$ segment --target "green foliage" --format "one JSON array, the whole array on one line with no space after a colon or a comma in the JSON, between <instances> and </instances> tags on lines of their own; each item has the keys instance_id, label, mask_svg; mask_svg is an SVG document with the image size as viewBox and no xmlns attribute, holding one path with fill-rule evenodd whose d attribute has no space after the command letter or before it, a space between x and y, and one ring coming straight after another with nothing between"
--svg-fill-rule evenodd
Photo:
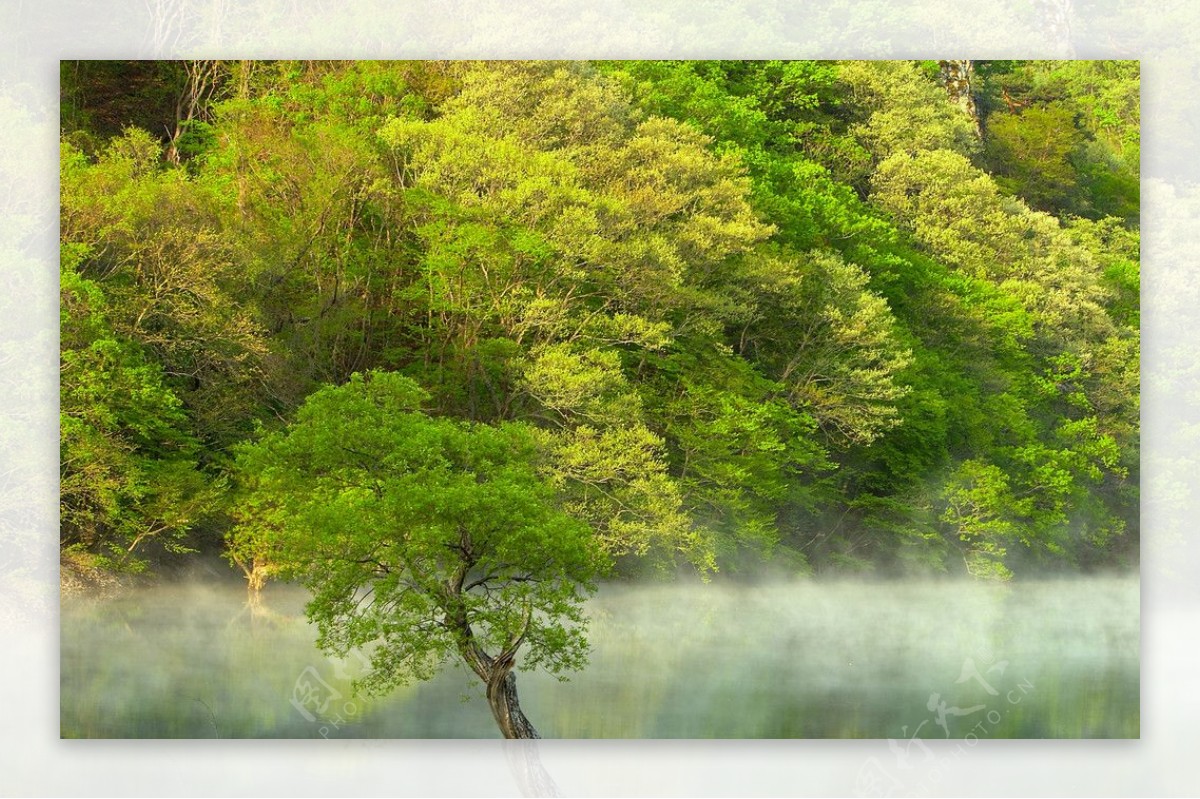
<instances>
[{"instance_id":1,"label":"green foliage","mask_svg":"<svg viewBox=\"0 0 1200 799\"><path fill-rule=\"evenodd\" d=\"M1140 139L1139 64L1133 61L1032 61L1028 62L979 62L983 105L988 109L986 122L987 138L983 162L996 174L999 185L1040 210L1096 218L1115 215L1134 228L1138 224Z\"/></svg>"},{"instance_id":2,"label":"green foliage","mask_svg":"<svg viewBox=\"0 0 1200 799\"><path fill-rule=\"evenodd\" d=\"M830 467L823 450L814 440L815 420L780 396L784 387L761 376L743 362L726 355L703 359L680 353L664 363L656 400L664 404L655 415L662 420L670 440L672 471L678 475L689 513L714 535L717 561L737 568L758 566L771 559L791 560L788 569L800 569L804 559L779 552L778 510L788 502L811 503L809 482Z\"/></svg>"},{"instance_id":3,"label":"green foliage","mask_svg":"<svg viewBox=\"0 0 1200 799\"><path fill-rule=\"evenodd\" d=\"M782 383L793 404L809 410L833 441L869 444L898 422L897 403L909 390L896 382L896 375L909 364L911 353L901 347L894 330L895 323L886 300L868 290L868 277L860 268L829 252L811 252L791 271L776 264L773 271L786 276L775 285L760 288L760 301L770 309L748 329L757 360Z\"/></svg>"},{"instance_id":4,"label":"green foliage","mask_svg":"<svg viewBox=\"0 0 1200 799\"><path fill-rule=\"evenodd\" d=\"M847 86L850 105L857 120L852 128L853 134L872 154L876 164L891 156L902 153L914 154L931 150L945 150L967 155L976 149L977 141L969 118L953 105L945 101L945 93L915 63L899 61L857 61L840 63L838 77Z\"/></svg>"},{"instance_id":5,"label":"green foliage","mask_svg":"<svg viewBox=\"0 0 1200 799\"><path fill-rule=\"evenodd\" d=\"M137 538L136 517L171 541L196 522L195 496L220 511L228 451L260 425L274 430L241 458L311 436L354 403L386 403L371 385L397 392L390 412L444 454L446 475L478 468L451 452L464 435L533 470L513 502L542 504L575 521L618 575L673 574L686 563L701 573L964 570L987 578L1121 562L1137 549L1139 293L1137 64L1130 62L976 61L974 86L984 134L940 84L937 63L780 61L464 62L242 61L63 65L62 232L64 259L64 451L92 467L64 471L64 530L94 550ZM258 557L301 521L349 537L302 495L300 465L293 483L261 488L271 503L242 506L233 552ZM346 618L330 644L363 642L384 623ZM351 491L337 500L377 521L392 512ZM517 615L480 620L503 639ZM312 400L329 413L296 416ZM427 669L425 654L396 668ZM530 530L560 523L533 514Z\"/></svg>"},{"instance_id":6,"label":"green foliage","mask_svg":"<svg viewBox=\"0 0 1200 799\"><path fill-rule=\"evenodd\" d=\"M573 509L597 528L612 553L679 553L705 570L713 566L709 544L681 512L681 491L663 459L663 441L653 432L627 371L634 354L668 350L682 333L718 333L726 300L707 289L728 258L748 250L770 230L754 218L746 197L748 186L735 160L708 153L705 139L684 125L662 118L639 119L616 86L575 66L514 64L465 69L462 94L445 104L434 122L398 120L385 125L380 136L392 149L406 195L420 208L416 230L423 252L420 269L433 317L423 349L438 360L436 371L423 364L415 373L434 376L443 405L476 417L494 406L497 414L539 419L556 460L553 475L573 498ZM499 338L514 342L523 356L511 358L508 378L448 359L474 349L474 342Z\"/></svg>"},{"instance_id":7,"label":"green foliage","mask_svg":"<svg viewBox=\"0 0 1200 799\"><path fill-rule=\"evenodd\" d=\"M187 531L208 512L215 497L208 481L196 470L197 442L187 433L187 420L180 401L165 384L161 368L135 344L117 335L107 317L107 301L98 285L80 277L74 269L87 251L64 249L61 272L60 512L60 539L64 551L89 553L113 568L139 570L147 565L142 555L153 543L169 552L187 552Z\"/></svg>"},{"instance_id":8,"label":"green foliage","mask_svg":"<svg viewBox=\"0 0 1200 799\"><path fill-rule=\"evenodd\" d=\"M1061 107L1033 107L1020 114L1006 115L990 122L988 129L989 157L1001 165L996 181L999 186L1010 193L1018 193L1034 208L1049 211L1070 206L1079 188L1080 173L1074 162L1084 144L1083 134L1074 125L1073 116L1069 110Z\"/></svg>"},{"instance_id":9,"label":"green foliage","mask_svg":"<svg viewBox=\"0 0 1200 799\"><path fill-rule=\"evenodd\" d=\"M206 443L225 447L250 431L247 420L253 416L265 344L247 308L235 299L242 272L221 217L221 207L181 169L162 167L160 146L147 133L132 128L110 142L94 163L69 145L62 147L61 242L79 256L74 270L100 286L109 300L108 316L116 332L151 353L184 404L195 434Z\"/></svg>"}]
</instances>

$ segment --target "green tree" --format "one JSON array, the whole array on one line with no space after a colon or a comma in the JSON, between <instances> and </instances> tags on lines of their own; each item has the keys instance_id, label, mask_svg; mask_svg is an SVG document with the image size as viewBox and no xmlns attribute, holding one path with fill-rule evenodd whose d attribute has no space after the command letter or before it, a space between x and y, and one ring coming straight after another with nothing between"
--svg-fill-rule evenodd
<instances>
[{"instance_id":1,"label":"green tree","mask_svg":"<svg viewBox=\"0 0 1200 799\"><path fill-rule=\"evenodd\" d=\"M988 125L988 155L996 164L996 182L1007 192L1020 195L1027 203L1038 210L1051 211L1063 208L1078 208L1076 197L1079 191L1080 173L1075 163L1084 144L1083 133L1076 128L1071 111L1060 107L1032 107L1019 114L998 116Z\"/></svg>"},{"instance_id":2,"label":"green tree","mask_svg":"<svg viewBox=\"0 0 1200 799\"><path fill-rule=\"evenodd\" d=\"M239 284L245 276L226 226L225 207L181 168L164 165L160 146L147 132L132 128L110 141L94 161L70 145L62 146L60 242L79 256L72 269L101 288L108 301L106 313L113 328L123 339L137 343L159 364L170 386L182 402L195 435L206 444L222 449L247 434L258 409L265 344L250 310L240 299Z\"/></svg>"},{"instance_id":3,"label":"green tree","mask_svg":"<svg viewBox=\"0 0 1200 799\"><path fill-rule=\"evenodd\" d=\"M593 524L613 555L683 556L704 570L713 566L708 537L683 514L681 490L666 463L662 421L648 413L642 389L650 379L652 355L677 348L676 337L716 335L727 299L714 288L730 259L746 252L769 232L747 203L748 182L737 159L711 154L706 138L678 121L638 114L617 83L583 65L516 63L464 65L461 92L443 104L436 120L398 119L381 128L406 206L413 209L419 280L410 289L426 306L413 354L397 367L420 377L444 412L480 419L522 418L538 424L553 459L548 467L577 512Z\"/></svg>"},{"instance_id":4,"label":"green tree","mask_svg":"<svg viewBox=\"0 0 1200 799\"><path fill-rule=\"evenodd\" d=\"M356 374L345 386L322 388L308 398L289 427L240 448L237 468L246 489L238 508L230 549L245 556L265 553L279 573L299 580L314 593L306 612L319 628L319 646L338 655L358 647L370 648L371 670L362 683L372 693L431 676L449 659L459 657L484 684L489 705L504 737L539 737L519 706L514 671L520 653L522 669L542 667L556 675L584 664L587 649L581 605L605 561L588 526L559 509L553 488L539 472L540 453L532 430L521 424L484 425L431 417L418 410L428 397L413 381L393 373Z\"/></svg>"},{"instance_id":5,"label":"green tree","mask_svg":"<svg viewBox=\"0 0 1200 799\"><path fill-rule=\"evenodd\" d=\"M108 319L106 299L97 284L79 277L73 268L84 255L78 249L64 248L61 274L60 389L60 539L64 555L90 564L137 571L146 567L145 553L153 542L169 552L188 552L186 533L207 512L216 495L209 481L195 468L199 445L189 433L181 402L165 383L161 368L140 347L117 334Z\"/></svg>"},{"instance_id":6,"label":"green tree","mask_svg":"<svg viewBox=\"0 0 1200 799\"><path fill-rule=\"evenodd\" d=\"M982 77L982 105L988 108L984 163L1004 188L1040 210L1094 218L1116 216L1130 229L1138 226L1140 146L1139 66L1136 61L977 61Z\"/></svg>"},{"instance_id":7,"label":"green tree","mask_svg":"<svg viewBox=\"0 0 1200 799\"><path fill-rule=\"evenodd\" d=\"M814 415L831 441L840 446L851 442L868 444L899 422L896 404L909 390L895 381L912 357L896 337L894 319L886 301L868 289L868 277L860 267L847 263L835 253L817 251L799 257L796 266L775 263L775 268L760 275L758 318L746 329L747 351L784 387L791 402Z\"/></svg>"},{"instance_id":8,"label":"green tree","mask_svg":"<svg viewBox=\"0 0 1200 799\"><path fill-rule=\"evenodd\" d=\"M521 422L537 442L537 473L623 574L674 573L677 560L726 574L771 563L785 570L957 568L956 546L977 573L1053 562L1080 569L1135 553L1138 404L1137 64L1132 62L975 62L984 141L938 83L936 63L779 61L455 62L234 61L63 65L62 238L70 272L97 302L64 298L64 311L103 307L104 325L85 335L64 315L64 408L79 420L110 407L120 423L97 425L95 484L143 473L123 464L200 462L217 488L227 447L249 435L256 420L279 425L316 389L374 369L405 374L430 392L430 415L493 425ZM65 466L64 509L105 506L78 493ZM112 513L162 514L127 492ZM261 577L267 551L247 545L247 571ZM143 417L165 444L128 437ZM64 446L79 453L82 434L64 422ZM94 386L100 375L125 388L104 397Z\"/></svg>"}]
</instances>

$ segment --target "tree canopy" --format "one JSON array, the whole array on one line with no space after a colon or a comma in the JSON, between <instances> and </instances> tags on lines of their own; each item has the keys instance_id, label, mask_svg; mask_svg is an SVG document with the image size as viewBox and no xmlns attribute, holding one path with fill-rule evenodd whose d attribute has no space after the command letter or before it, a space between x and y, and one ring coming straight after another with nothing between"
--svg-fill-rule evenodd
<instances>
[{"instance_id":1,"label":"tree canopy","mask_svg":"<svg viewBox=\"0 0 1200 799\"><path fill-rule=\"evenodd\" d=\"M937 62L216 62L63 62L62 218L64 346L64 519L64 541L98 554L128 548L143 527L160 540L207 547L228 524L230 454L237 443L288 422L312 392L374 369L406 375L429 393L429 417L527 425L563 508L588 525L621 574L672 573L680 564L727 575L785 564L786 571L976 569L981 557L1003 575L1034 567L1078 568L1127 562L1136 550L1138 373L1137 70L1133 62L959 62L955 87ZM115 390L105 397L86 388L98 368ZM151 510L154 495L177 511ZM967 82L973 103L957 101Z\"/></svg>"}]
</instances>

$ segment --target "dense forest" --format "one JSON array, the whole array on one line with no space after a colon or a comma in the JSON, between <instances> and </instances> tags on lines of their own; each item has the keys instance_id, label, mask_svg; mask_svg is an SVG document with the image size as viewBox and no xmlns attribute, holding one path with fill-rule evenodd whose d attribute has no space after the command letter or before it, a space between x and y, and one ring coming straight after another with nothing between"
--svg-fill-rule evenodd
<instances>
[{"instance_id":1,"label":"dense forest","mask_svg":"<svg viewBox=\"0 0 1200 799\"><path fill-rule=\"evenodd\" d=\"M530 610L569 618L575 588L595 576L722 579L815 574L962 575L994 580L1135 566L1138 549L1139 288L1139 82L1137 62L971 61L631 61L609 62L78 61L61 63L61 541L65 571L156 573L200 553L222 553L254 579L302 572L340 526L352 522L354 563L375 562L380 531L402 524L417 562L437 562L445 528L495 529L490 563L462 536L460 590L510 570L503 587L524 592L525 621L494 617L502 658L507 639L566 668L582 657L551 624L525 642ZM380 632L369 626L323 630L351 645Z\"/></svg>"}]
</instances>

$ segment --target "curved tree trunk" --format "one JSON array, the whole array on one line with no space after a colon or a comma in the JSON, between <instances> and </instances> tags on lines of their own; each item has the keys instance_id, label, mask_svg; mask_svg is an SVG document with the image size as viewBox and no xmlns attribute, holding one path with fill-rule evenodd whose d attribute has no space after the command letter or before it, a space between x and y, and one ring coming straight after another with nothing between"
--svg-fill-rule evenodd
<instances>
[{"instance_id":1,"label":"curved tree trunk","mask_svg":"<svg viewBox=\"0 0 1200 799\"><path fill-rule=\"evenodd\" d=\"M272 572L272 568L265 559L255 555L249 562L235 557L234 562L243 572L247 580L248 598L252 604L257 604L260 599L261 592Z\"/></svg>"},{"instance_id":2,"label":"curved tree trunk","mask_svg":"<svg viewBox=\"0 0 1200 799\"><path fill-rule=\"evenodd\" d=\"M257 595L262 590L265 585L270 573L270 567L263 561L259 558L255 557L252 562L252 566L247 575L248 583L248 589L253 595Z\"/></svg>"},{"instance_id":3,"label":"curved tree trunk","mask_svg":"<svg viewBox=\"0 0 1200 799\"><path fill-rule=\"evenodd\" d=\"M497 670L487 682L487 698L498 725L505 738L512 739L536 739L541 737L519 707L515 676L510 667Z\"/></svg>"},{"instance_id":4,"label":"curved tree trunk","mask_svg":"<svg viewBox=\"0 0 1200 799\"><path fill-rule=\"evenodd\" d=\"M462 600L466 576L473 563L470 540L463 530L459 548L464 558L462 565L445 586L445 609L444 624L456 633L459 652L465 662L485 684L487 700L502 734L507 739L536 739L541 737L520 708L513 670L517 653L528 631L533 609L527 608L525 621L520 631L514 634L503 651L494 656L486 652L477 641Z\"/></svg>"},{"instance_id":5,"label":"curved tree trunk","mask_svg":"<svg viewBox=\"0 0 1200 799\"><path fill-rule=\"evenodd\" d=\"M460 634L459 651L464 660L485 684L488 703L503 736L508 739L536 739L541 737L520 708L516 686L516 678L513 672L515 655L523 636L517 638L510 647L498 656L490 656L477 644L470 626L461 618L447 617L447 623L458 629Z\"/></svg>"}]
</instances>

